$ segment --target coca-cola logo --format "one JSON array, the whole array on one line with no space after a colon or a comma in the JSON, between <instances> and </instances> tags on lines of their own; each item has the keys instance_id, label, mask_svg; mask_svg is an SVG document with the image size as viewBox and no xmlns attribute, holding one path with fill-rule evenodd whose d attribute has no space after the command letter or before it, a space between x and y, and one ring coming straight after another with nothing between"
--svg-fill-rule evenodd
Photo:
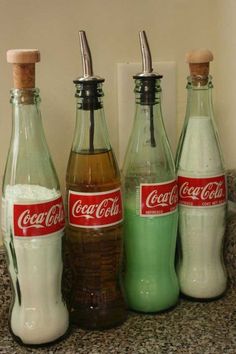
<instances>
[{"instance_id":1,"label":"coca-cola logo","mask_svg":"<svg viewBox=\"0 0 236 354\"><path fill-rule=\"evenodd\" d=\"M65 221L63 204L61 196L55 200L47 202L35 204L14 204L13 208L14 226L14 232L15 236L33 237L34 236L42 236L56 232L64 228Z\"/></svg>"},{"instance_id":2,"label":"coca-cola logo","mask_svg":"<svg viewBox=\"0 0 236 354\"><path fill-rule=\"evenodd\" d=\"M170 181L170 182L155 184L140 184L140 215L142 216L159 215L163 214L170 213L176 210L177 205L178 201L178 189L176 181Z\"/></svg>"},{"instance_id":3,"label":"coca-cola logo","mask_svg":"<svg viewBox=\"0 0 236 354\"><path fill-rule=\"evenodd\" d=\"M178 180L179 188L179 203L183 205L194 206L199 206L204 207L213 206L226 203L226 187L225 176L224 175L220 176L203 178L191 178L187 177L179 176Z\"/></svg>"},{"instance_id":4,"label":"coca-cola logo","mask_svg":"<svg viewBox=\"0 0 236 354\"><path fill-rule=\"evenodd\" d=\"M68 204L69 223L74 226L81 227L101 227L113 225L118 223L122 221L122 206L121 193L120 189L110 191L101 193L82 193L71 191L69 191Z\"/></svg>"},{"instance_id":5,"label":"coca-cola logo","mask_svg":"<svg viewBox=\"0 0 236 354\"><path fill-rule=\"evenodd\" d=\"M119 199L120 198L117 197L113 198L106 198L103 200L98 204L83 204L83 201L80 199L76 201L72 208L72 215L75 217L83 217L88 219L92 219L97 218L97 219L104 218L108 218L112 216L118 215L120 211Z\"/></svg>"},{"instance_id":6,"label":"coca-cola logo","mask_svg":"<svg viewBox=\"0 0 236 354\"><path fill-rule=\"evenodd\" d=\"M146 206L149 208L154 208L160 206L164 206L173 205L177 203L178 199L178 192L177 183L176 186L175 184L170 192L163 193L158 189L154 189L147 197L146 202Z\"/></svg>"}]
</instances>

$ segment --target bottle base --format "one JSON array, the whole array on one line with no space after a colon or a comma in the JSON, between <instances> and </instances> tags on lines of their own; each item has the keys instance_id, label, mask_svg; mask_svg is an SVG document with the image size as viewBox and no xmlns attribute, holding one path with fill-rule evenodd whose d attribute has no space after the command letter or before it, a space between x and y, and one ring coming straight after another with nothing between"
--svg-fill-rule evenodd
<instances>
[{"instance_id":1,"label":"bottle base","mask_svg":"<svg viewBox=\"0 0 236 354\"><path fill-rule=\"evenodd\" d=\"M105 311L92 311L81 309L76 310L72 310L70 319L72 324L80 328L87 330L103 330L112 328L117 327L121 325L125 322L127 315L125 310L118 309L117 311L109 311L111 310Z\"/></svg>"},{"instance_id":2,"label":"bottle base","mask_svg":"<svg viewBox=\"0 0 236 354\"><path fill-rule=\"evenodd\" d=\"M179 302L179 298L177 298L176 302L175 302L172 304L167 306L160 309L150 310L132 307L128 307L130 311L137 313L144 314L144 313L152 315L156 315L158 313L166 313L173 310L178 304Z\"/></svg>"},{"instance_id":3,"label":"bottle base","mask_svg":"<svg viewBox=\"0 0 236 354\"><path fill-rule=\"evenodd\" d=\"M17 342L20 346L24 347L33 348L40 348L49 347L54 345L66 339L69 335L71 331L71 327L69 326L65 333L63 335L56 339L52 341L46 343L38 344L34 344L24 343L21 339L21 338L15 335L11 329L10 324L8 324L9 331L11 335L15 342Z\"/></svg>"},{"instance_id":4,"label":"bottle base","mask_svg":"<svg viewBox=\"0 0 236 354\"><path fill-rule=\"evenodd\" d=\"M216 296L210 297L196 297L185 294L182 291L181 294L181 298L185 299L192 302L210 302L219 300L223 297L224 297L227 291L227 287L222 293Z\"/></svg>"}]
</instances>

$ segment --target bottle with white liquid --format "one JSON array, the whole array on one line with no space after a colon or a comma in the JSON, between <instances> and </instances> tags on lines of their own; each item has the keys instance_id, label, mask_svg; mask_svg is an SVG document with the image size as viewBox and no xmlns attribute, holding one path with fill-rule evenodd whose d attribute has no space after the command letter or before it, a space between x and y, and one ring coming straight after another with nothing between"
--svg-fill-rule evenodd
<instances>
[{"instance_id":1,"label":"bottle with white liquid","mask_svg":"<svg viewBox=\"0 0 236 354\"><path fill-rule=\"evenodd\" d=\"M10 330L14 338L22 344L27 345L40 345L55 341L64 335L68 328L68 311L61 292L62 268L62 240L64 233L64 209L57 176L50 156L44 135L39 107L39 90L35 88L35 63L40 60L40 54L38 50L11 50L7 52L7 61L13 64L14 88L11 92L11 100L13 112L13 120L11 142L5 170L3 185L2 214L2 230L8 261L8 268L12 282L13 298L9 321Z\"/></svg>"},{"instance_id":2,"label":"bottle with white liquid","mask_svg":"<svg viewBox=\"0 0 236 354\"><path fill-rule=\"evenodd\" d=\"M213 54L207 50L196 50L188 53L186 57L190 67L190 74L187 85L188 93L187 111L184 125L178 148L176 165L178 174L179 194L179 252L178 273L181 291L184 294L193 298L206 299L216 298L223 294L226 288L227 278L222 256L223 240L225 230L226 212L226 181L222 155L214 120L211 96L212 87L212 79L209 73L209 62L213 60Z\"/></svg>"}]
</instances>

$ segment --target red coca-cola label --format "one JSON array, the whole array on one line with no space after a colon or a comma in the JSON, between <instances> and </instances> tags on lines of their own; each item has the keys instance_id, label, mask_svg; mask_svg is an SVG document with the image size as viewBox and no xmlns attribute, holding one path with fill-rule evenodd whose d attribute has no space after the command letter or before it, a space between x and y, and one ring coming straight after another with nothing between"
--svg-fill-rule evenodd
<instances>
[{"instance_id":1,"label":"red coca-cola label","mask_svg":"<svg viewBox=\"0 0 236 354\"><path fill-rule=\"evenodd\" d=\"M104 227L114 225L119 223L123 220L122 209L122 205L121 190L119 189L109 191L96 193L85 193L81 192L69 191L68 202L68 209L69 221L70 225L79 227L90 228Z\"/></svg>"},{"instance_id":2,"label":"red coca-cola label","mask_svg":"<svg viewBox=\"0 0 236 354\"><path fill-rule=\"evenodd\" d=\"M176 180L163 183L149 184L140 184L140 216L158 216L174 212L176 210L178 201L178 189Z\"/></svg>"},{"instance_id":3,"label":"red coca-cola label","mask_svg":"<svg viewBox=\"0 0 236 354\"><path fill-rule=\"evenodd\" d=\"M59 231L63 229L65 225L65 216L63 204L61 196L59 198L45 202L41 202L32 204L13 204L13 211L14 235L18 237L35 237L44 236Z\"/></svg>"},{"instance_id":4,"label":"red coca-cola label","mask_svg":"<svg viewBox=\"0 0 236 354\"><path fill-rule=\"evenodd\" d=\"M181 205L197 207L210 207L220 205L226 203L226 180L225 175L219 175L221 176L198 178L193 178L181 176L178 177L179 193L179 204Z\"/></svg>"}]
</instances>

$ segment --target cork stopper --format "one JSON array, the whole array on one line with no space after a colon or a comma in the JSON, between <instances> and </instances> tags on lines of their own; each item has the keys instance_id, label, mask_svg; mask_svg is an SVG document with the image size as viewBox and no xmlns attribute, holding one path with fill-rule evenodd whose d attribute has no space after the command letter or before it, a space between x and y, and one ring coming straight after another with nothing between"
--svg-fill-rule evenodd
<instances>
[{"instance_id":1,"label":"cork stopper","mask_svg":"<svg viewBox=\"0 0 236 354\"><path fill-rule=\"evenodd\" d=\"M14 88L20 89L29 88L35 88L35 63L40 61L40 53L38 49L13 49L7 51L7 62L13 64L13 82Z\"/></svg>"},{"instance_id":2,"label":"cork stopper","mask_svg":"<svg viewBox=\"0 0 236 354\"><path fill-rule=\"evenodd\" d=\"M193 50L189 52L186 53L186 57L185 58L187 63L189 63L190 75L194 77L202 77L202 85L207 80L203 80L203 78L207 78L209 74L209 63L213 60L213 56L212 52L206 49L199 49L197 50Z\"/></svg>"}]
</instances>

